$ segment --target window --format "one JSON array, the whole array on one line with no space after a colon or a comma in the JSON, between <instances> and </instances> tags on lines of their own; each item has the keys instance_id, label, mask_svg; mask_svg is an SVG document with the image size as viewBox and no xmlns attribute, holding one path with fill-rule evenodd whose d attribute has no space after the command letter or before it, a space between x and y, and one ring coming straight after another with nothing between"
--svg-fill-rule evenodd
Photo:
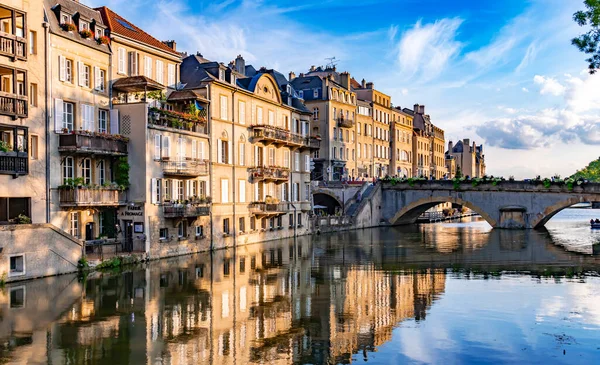
<instances>
[{"instance_id":1,"label":"window","mask_svg":"<svg viewBox=\"0 0 600 365\"><path fill-rule=\"evenodd\" d=\"M296 171L300 171L300 154L299 152L295 152L294 155L294 170Z\"/></svg>"},{"instance_id":2,"label":"window","mask_svg":"<svg viewBox=\"0 0 600 365\"><path fill-rule=\"evenodd\" d=\"M25 263L23 254L18 256L11 256L10 259L10 276L22 275L25 274Z\"/></svg>"},{"instance_id":3,"label":"window","mask_svg":"<svg viewBox=\"0 0 600 365\"><path fill-rule=\"evenodd\" d=\"M68 59L65 59L64 62L64 81L67 82L72 83L72 73L73 69L72 68L73 61Z\"/></svg>"},{"instance_id":4,"label":"window","mask_svg":"<svg viewBox=\"0 0 600 365\"><path fill-rule=\"evenodd\" d=\"M90 105L85 104L81 104L80 106L82 119L82 124L80 127L87 131L95 131L94 120L95 119L94 112L94 107Z\"/></svg>"},{"instance_id":5,"label":"window","mask_svg":"<svg viewBox=\"0 0 600 365\"><path fill-rule=\"evenodd\" d=\"M223 69L219 69L219 80L224 81L225 81L225 70Z\"/></svg>"},{"instance_id":6,"label":"window","mask_svg":"<svg viewBox=\"0 0 600 365\"><path fill-rule=\"evenodd\" d=\"M291 186L293 186L292 195L293 201L299 201L299 183L295 183Z\"/></svg>"},{"instance_id":7,"label":"window","mask_svg":"<svg viewBox=\"0 0 600 365\"><path fill-rule=\"evenodd\" d=\"M227 96L221 95L220 98L220 119L224 120L228 120L228 100Z\"/></svg>"},{"instance_id":8,"label":"window","mask_svg":"<svg viewBox=\"0 0 600 365\"><path fill-rule=\"evenodd\" d=\"M269 125L273 126L275 123L275 115L274 111L270 110L268 112L268 121Z\"/></svg>"},{"instance_id":9,"label":"window","mask_svg":"<svg viewBox=\"0 0 600 365\"><path fill-rule=\"evenodd\" d=\"M298 227L302 227L302 213L298 213L297 218Z\"/></svg>"},{"instance_id":10,"label":"window","mask_svg":"<svg viewBox=\"0 0 600 365\"><path fill-rule=\"evenodd\" d=\"M239 119L238 123L239 122L241 124L246 124L245 117L246 107L246 103L243 101L239 101L238 109L239 113L238 117Z\"/></svg>"},{"instance_id":11,"label":"window","mask_svg":"<svg viewBox=\"0 0 600 365\"><path fill-rule=\"evenodd\" d=\"M126 50L123 48L118 48L118 73L121 74L126 74Z\"/></svg>"},{"instance_id":12,"label":"window","mask_svg":"<svg viewBox=\"0 0 600 365\"><path fill-rule=\"evenodd\" d=\"M222 179L221 182L221 203L227 203L229 202L228 185L228 179Z\"/></svg>"},{"instance_id":13,"label":"window","mask_svg":"<svg viewBox=\"0 0 600 365\"><path fill-rule=\"evenodd\" d=\"M239 220L239 231L241 232L245 232L245 217L240 217Z\"/></svg>"},{"instance_id":14,"label":"window","mask_svg":"<svg viewBox=\"0 0 600 365\"><path fill-rule=\"evenodd\" d=\"M239 146L239 162L238 160L239 165L244 166L245 166L245 145L244 143L240 143Z\"/></svg>"},{"instance_id":15,"label":"window","mask_svg":"<svg viewBox=\"0 0 600 365\"><path fill-rule=\"evenodd\" d=\"M310 157L308 154L304 156L305 158L305 170L303 171L308 172L310 171Z\"/></svg>"},{"instance_id":16,"label":"window","mask_svg":"<svg viewBox=\"0 0 600 365\"><path fill-rule=\"evenodd\" d=\"M168 228L160 228L159 231L159 239L160 239L164 240L168 238Z\"/></svg>"},{"instance_id":17,"label":"window","mask_svg":"<svg viewBox=\"0 0 600 365\"><path fill-rule=\"evenodd\" d=\"M63 185L69 179L73 179L74 177L74 158L69 156L64 159L62 166L62 175Z\"/></svg>"},{"instance_id":18,"label":"window","mask_svg":"<svg viewBox=\"0 0 600 365\"><path fill-rule=\"evenodd\" d=\"M229 141L219 140L218 141L218 145L219 143L218 149L218 153L219 155L217 160L219 163L226 164L230 163L229 148Z\"/></svg>"},{"instance_id":19,"label":"window","mask_svg":"<svg viewBox=\"0 0 600 365\"><path fill-rule=\"evenodd\" d=\"M187 237L187 220L182 220L178 225L178 236L179 238L183 238Z\"/></svg>"},{"instance_id":20,"label":"window","mask_svg":"<svg viewBox=\"0 0 600 365\"><path fill-rule=\"evenodd\" d=\"M164 84L164 64L162 61L158 60L156 62L156 81L161 84Z\"/></svg>"},{"instance_id":21,"label":"window","mask_svg":"<svg viewBox=\"0 0 600 365\"><path fill-rule=\"evenodd\" d=\"M160 157L165 157L170 158L170 136L162 136L162 147L161 152L162 150L162 156Z\"/></svg>"},{"instance_id":22,"label":"window","mask_svg":"<svg viewBox=\"0 0 600 365\"><path fill-rule=\"evenodd\" d=\"M86 158L82 160L81 175L84 180L84 184L87 185L91 185L91 159L87 158Z\"/></svg>"},{"instance_id":23,"label":"window","mask_svg":"<svg viewBox=\"0 0 600 365\"><path fill-rule=\"evenodd\" d=\"M257 124L263 124L263 109L261 107L257 107Z\"/></svg>"},{"instance_id":24,"label":"window","mask_svg":"<svg viewBox=\"0 0 600 365\"><path fill-rule=\"evenodd\" d=\"M24 308L25 304L25 297L26 291L24 286L19 286L21 287L11 288L10 291L10 308ZM24 265L23 267L23 271L17 273L11 274L11 276L15 275L21 275L25 273L24 270ZM18 256L21 257L23 256Z\"/></svg>"},{"instance_id":25,"label":"window","mask_svg":"<svg viewBox=\"0 0 600 365\"><path fill-rule=\"evenodd\" d=\"M36 54L37 52L37 33L34 31L29 30L29 53L32 54Z\"/></svg>"},{"instance_id":26,"label":"window","mask_svg":"<svg viewBox=\"0 0 600 365\"><path fill-rule=\"evenodd\" d=\"M304 90L299 90L298 93L299 98L303 99L304 98L303 91Z\"/></svg>"},{"instance_id":27,"label":"window","mask_svg":"<svg viewBox=\"0 0 600 365\"><path fill-rule=\"evenodd\" d=\"M71 23L71 19L70 18L67 14L61 13L60 19L61 23L62 24L66 24Z\"/></svg>"},{"instance_id":28,"label":"window","mask_svg":"<svg viewBox=\"0 0 600 365\"><path fill-rule=\"evenodd\" d=\"M34 135L31 135L30 138L30 158L33 160L37 160L38 158L38 140L39 140L38 136Z\"/></svg>"},{"instance_id":29,"label":"window","mask_svg":"<svg viewBox=\"0 0 600 365\"><path fill-rule=\"evenodd\" d=\"M275 149L273 148L269 148L268 152L269 152L268 156L269 158L268 162L269 166L275 166Z\"/></svg>"},{"instance_id":30,"label":"window","mask_svg":"<svg viewBox=\"0 0 600 365\"><path fill-rule=\"evenodd\" d=\"M37 89L37 84L33 83L30 83L29 90L29 105L32 107L37 107L37 100L38 95L37 93L38 87Z\"/></svg>"},{"instance_id":31,"label":"window","mask_svg":"<svg viewBox=\"0 0 600 365\"><path fill-rule=\"evenodd\" d=\"M196 226L195 229L195 236L198 237L202 237L204 236L203 227L204 226Z\"/></svg>"},{"instance_id":32,"label":"window","mask_svg":"<svg viewBox=\"0 0 600 365\"><path fill-rule=\"evenodd\" d=\"M104 30L101 28L97 26L95 28L95 36L97 40L103 36L104 36Z\"/></svg>"},{"instance_id":33,"label":"window","mask_svg":"<svg viewBox=\"0 0 600 365\"><path fill-rule=\"evenodd\" d=\"M89 30L89 23L85 22L80 20L80 28L79 30L80 32L85 30Z\"/></svg>"},{"instance_id":34,"label":"window","mask_svg":"<svg viewBox=\"0 0 600 365\"><path fill-rule=\"evenodd\" d=\"M70 215L70 226L69 233L73 236L77 238L80 238L79 231L79 213L77 212L71 212Z\"/></svg>"},{"instance_id":35,"label":"window","mask_svg":"<svg viewBox=\"0 0 600 365\"><path fill-rule=\"evenodd\" d=\"M230 222L229 218L225 218L224 220L223 218L223 233L228 235L229 233L230 235Z\"/></svg>"},{"instance_id":36,"label":"window","mask_svg":"<svg viewBox=\"0 0 600 365\"><path fill-rule=\"evenodd\" d=\"M175 65L173 64L168 64L168 86L173 87L175 86Z\"/></svg>"},{"instance_id":37,"label":"window","mask_svg":"<svg viewBox=\"0 0 600 365\"><path fill-rule=\"evenodd\" d=\"M105 162L104 160L100 160L98 163L98 173L99 185L101 185L105 184L106 180L106 175Z\"/></svg>"},{"instance_id":38,"label":"window","mask_svg":"<svg viewBox=\"0 0 600 365\"><path fill-rule=\"evenodd\" d=\"M256 221L255 217L250 217L250 230L252 231L256 230Z\"/></svg>"},{"instance_id":39,"label":"window","mask_svg":"<svg viewBox=\"0 0 600 365\"><path fill-rule=\"evenodd\" d=\"M239 201L240 203L244 203L246 200L246 181L244 180L239 180Z\"/></svg>"},{"instance_id":40,"label":"window","mask_svg":"<svg viewBox=\"0 0 600 365\"><path fill-rule=\"evenodd\" d=\"M105 70L103 70L97 67L95 67L95 79L94 83L96 91L104 92L105 90L105 86L106 74Z\"/></svg>"},{"instance_id":41,"label":"window","mask_svg":"<svg viewBox=\"0 0 600 365\"><path fill-rule=\"evenodd\" d=\"M290 228L293 227L294 223L293 220L294 222L294 215L292 212L290 215L289 213L288 220L289 226Z\"/></svg>"},{"instance_id":42,"label":"window","mask_svg":"<svg viewBox=\"0 0 600 365\"><path fill-rule=\"evenodd\" d=\"M132 51L128 52L128 72L129 76L137 76L138 74L138 53L135 51Z\"/></svg>"},{"instance_id":43,"label":"window","mask_svg":"<svg viewBox=\"0 0 600 365\"><path fill-rule=\"evenodd\" d=\"M284 150L284 156L283 163L283 167L288 168L290 167L290 151L288 150Z\"/></svg>"},{"instance_id":44,"label":"window","mask_svg":"<svg viewBox=\"0 0 600 365\"><path fill-rule=\"evenodd\" d=\"M314 98L318 98L319 96L319 92L317 88L313 89L313 96Z\"/></svg>"},{"instance_id":45,"label":"window","mask_svg":"<svg viewBox=\"0 0 600 365\"><path fill-rule=\"evenodd\" d=\"M80 82L80 86L90 87L90 66L82 64L80 66L81 68L79 77L81 78Z\"/></svg>"},{"instance_id":46,"label":"window","mask_svg":"<svg viewBox=\"0 0 600 365\"><path fill-rule=\"evenodd\" d=\"M313 111L313 119L316 120L319 118L319 110L318 108L314 108Z\"/></svg>"},{"instance_id":47,"label":"window","mask_svg":"<svg viewBox=\"0 0 600 365\"><path fill-rule=\"evenodd\" d=\"M106 110L101 109L99 110L98 123L98 132L103 133L107 133L107 121L108 111Z\"/></svg>"}]
</instances>

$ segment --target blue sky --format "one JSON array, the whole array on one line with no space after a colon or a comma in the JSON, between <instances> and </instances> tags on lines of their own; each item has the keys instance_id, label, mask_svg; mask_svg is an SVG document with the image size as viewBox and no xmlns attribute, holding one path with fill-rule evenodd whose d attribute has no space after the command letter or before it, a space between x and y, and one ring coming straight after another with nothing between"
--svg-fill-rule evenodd
<instances>
[{"instance_id":1,"label":"blue sky","mask_svg":"<svg viewBox=\"0 0 600 365\"><path fill-rule=\"evenodd\" d=\"M338 70L347 70L356 78L374 82L376 88L391 95L394 105L410 107L415 103L424 104L434 123L445 129L447 141L468 138L484 145L489 174L522 177L572 173L600 155L600 74L590 77L586 72L585 56L572 47L569 40L583 31L572 20L572 13L583 8L583 0L454 0L402 0L398 1L368 0L354 2L342 0L274 1L246 0L206 1L184 0L81 0L91 6L105 5L160 39L176 39L179 50L202 53L205 57L227 63L241 53L252 65L272 67L286 74L290 71L304 72L312 65L324 65L328 57L336 56Z\"/></svg>"}]
</instances>

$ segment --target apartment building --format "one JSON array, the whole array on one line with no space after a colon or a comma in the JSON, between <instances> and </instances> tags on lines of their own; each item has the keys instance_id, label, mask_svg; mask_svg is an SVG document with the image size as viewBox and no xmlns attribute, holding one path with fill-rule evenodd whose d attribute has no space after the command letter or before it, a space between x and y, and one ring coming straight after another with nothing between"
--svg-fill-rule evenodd
<instances>
[{"instance_id":1,"label":"apartment building","mask_svg":"<svg viewBox=\"0 0 600 365\"><path fill-rule=\"evenodd\" d=\"M357 98L350 85L351 75L346 72L338 73L335 67L311 67L308 73L299 75L291 81L292 87L297 91L299 98L303 99L308 109L312 111L313 135L322 138L320 148L312 154L315 167L313 174L313 180L328 180L339 181L355 177L358 173L356 165L356 108Z\"/></svg>"},{"instance_id":2,"label":"apartment building","mask_svg":"<svg viewBox=\"0 0 600 365\"><path fill-rule=\"evenodd\" d=\"M98 237L116 237L115 225L119 208L126 203L126 185L117 167L121 157L126 158L128 151L128 139L120 134L118 121L111 109L108 80L111 52L105 35L106 27L99 12L75 1L67 0L45 0L44 5L48 18L49 31L48 48L48 83L49 109L52 128L48 142L50 158L50 201L51 223L75 237L84 240L92 240Z\"/></svg>"},{"instance_id":3,"label":"apartment building","mask_svg":"<svg viewBox=\"0 0 600 365\"><path fill-rule=\"evenodd\" d=\"M44 69L44 51L43 47L44 31L42 25L44 17L42 8L28 1L7 0L0 3L0 188L0 224L25 222L44 223L48 220L46 208L47 199L46 164L45 154L46 150L46 129Z\"/></svg>"},{"instance_id":4,"label":"apartment building","mask_svg":"<svg viewBox=\"0 0 600 365\"><path fill-rule=\"evenodd\" d=\"M373 134L373 110L371 105L369 102L359 99L357 102L357 114L356 133L357 137L356 144L356 159L357 171L356 178L359 180L371 179L374 175L373 145L374 141Z\"/></svg>"},{"instance_id":5,"label":"apartment building","mask_svg":"<svg viewBox=\"0 0 600 365\"><path fill-rule=\"evenodd\" d=\"M161 42L110 9L103 7L97 9L107 25L112 49L111 101L119 117L121 133L131 139L128 163L130 183L128 203L121 211L119 221L122 231L121 235L137 250L148 253L152 257L165 257L210 249L210 231L209 216L210 210L208 148L208 115L209 101L202 95L190 91L176 90L179 80L179 67L181 60L174 41Z\"/></svg>"},{"instance_id":6,"label":"apartment building","mask_svg":"<svg viewBox=\"0 0 600 365\"><path fill-rule=\"evenodd\" d=\"M213 227L212 248L227 247L309 233L306 214L310 209L310 152L318 148L318 138L310 138L310 112L303 104L300 96L281 73L263 68L256 70L252 65L246 65L243 57L239 56L228 65L208 60L198 54L184 58L182 65L182 82L186 85L185 89L200 93L210 100L210 127L211 183L213 195L212 216Z\"/></svg>"},{"instance_id":7,"label":"apartment building","mask_svg":"<svg viewBox=\"0 0 600 365\"><path fill-rule=\"evenodd\" d=\"M432 123L429 115L425 114L425 109L424 105L415 104L413 110L405 108L401 111L413 118L413 147L412 147L414 159L413 166L413 172L414 176L435 179L442 179L447 176L447 171L445 159L445 153L442 153L445 145L444 136L444 131Z\"/></svg>"},{"instance_id":8,"label":"apartment building","mask_svg":"<svg viewBox=\"0 0 600 365\"><path fill-rule=\"evenodd\" d=\"M392 128L391 135L392 139L391 144L391 172L393 176L402 177L413 177L413 170L412 166L413 162L412 142L413 126L413 116L405 112L400 107L392 108Z\"/></svg>"},{"instance_id":9,"label":"apartment building","mask_svg":"<svg viewBox=\"0 0 600 365\"><path fill-rule=\"evenodd\" d=\"M391 148L391 126L393 122L392 117L391 97L375 89L373 82L364 82L358 87L354 88L358 99L369 102L372 107L373 131L373 176L377 178L382 178L386 176L392 176L395 174L390 170L392 157Z\"/></svg>"},{"instance_id":10,"label":"apartment building","mask_svg":"<svg viewBox=\"0 0 600 365\"><path fill-rule=\"evenodd\" d=\"M448 141L448 150L445 152L446 164L453 167L454 169L451 176L453 177L457 175L478 178L483 177L486 173L485 157L483 153L483 145L477 145L474 140L471 144L470 139L459 140L455 145L452 141Z\"/></svg>"}]
</instances>

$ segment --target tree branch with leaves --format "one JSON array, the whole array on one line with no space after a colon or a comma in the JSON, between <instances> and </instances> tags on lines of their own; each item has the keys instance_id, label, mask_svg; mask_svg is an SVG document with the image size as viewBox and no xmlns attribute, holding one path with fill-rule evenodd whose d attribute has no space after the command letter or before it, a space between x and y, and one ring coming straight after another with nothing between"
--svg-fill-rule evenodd
<instances>
[{"instance_id":1,"label":"tree branch with leaves","mask_svg":"<svg viewBox=\"0 0 600 365\"><path fill-rule=\"evenodd\" d=\"M596 73L600 68L600 0L583 0L587 10L578 11L573 14L573 19L579 26L586 27L590 27L589 31L571 40L572 44L576 46L580 51L591 56L585 60L590 64L588 66L590 75Z\"/></svg>"}]
</instances>

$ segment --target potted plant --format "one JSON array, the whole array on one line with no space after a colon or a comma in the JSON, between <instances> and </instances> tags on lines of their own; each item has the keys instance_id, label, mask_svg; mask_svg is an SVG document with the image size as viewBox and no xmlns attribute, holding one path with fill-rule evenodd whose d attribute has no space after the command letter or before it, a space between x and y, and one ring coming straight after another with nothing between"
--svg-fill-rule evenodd
<instances>
[{"instance_id":1,"label":"potted plant","mask_svg":"<svg viewBox=\"0 0 600 365\"><path fill-rule=\"evenodd\" d=\"M94 35L93 34L89 29L85 29L81 31L80 32L80 36L85 39L90 38Z\"/></svg>"},{"instance_id":2,"label":"potted plant","mask_svg":"<svg viewBox=\"0 0 600 365\"><path fill-rule=\"evenodd\" d=\"M11 152L12 150L12 148L10 144L4 141L0 141L0 152Z\"/></svg>"},{"instance_id":3,"label":"potted plant","mask_svg":"<svg viewBox=\"0 0 600 365\"><path fill-rule=\"evenodd\" d=\"M103 45L108 45L110 42L110 38L106 36L102 36L97 39L98 44Z\"/></svg>"},{"instance_id":4,"label":"potted plant","mask_svg":"<svg viewBox=\"0 0 600 365\"><path fill-rule=\"evenodd\" d=\"M59 26L65 31L71 32L76 30L76 26L74 24L70 23L63 23Z\"/></svg>"}]
</instances>

